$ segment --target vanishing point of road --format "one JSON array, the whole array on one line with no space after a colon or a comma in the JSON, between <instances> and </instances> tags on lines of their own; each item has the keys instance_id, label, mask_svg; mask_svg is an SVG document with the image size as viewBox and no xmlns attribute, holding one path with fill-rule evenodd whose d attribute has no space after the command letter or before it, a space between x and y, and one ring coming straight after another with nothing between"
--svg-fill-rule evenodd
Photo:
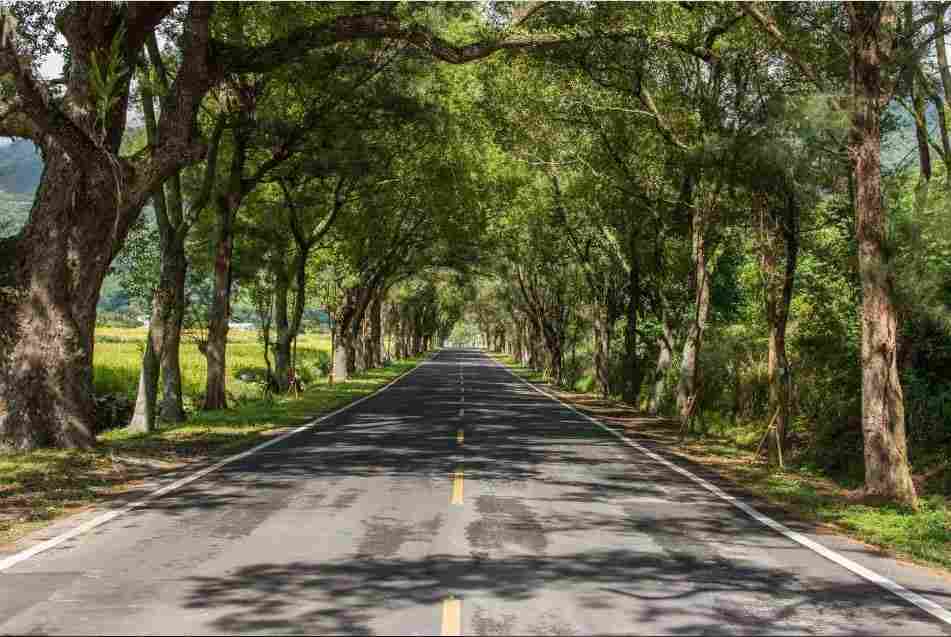
<instances>
[{"instance_id":1,"label":"vanishing point of road","mask_svg":"<svg viewBox=\"0 0 951 637\"><path fill-rule=\"evenodd\" d=\"M384 391L301 432L223 466L197 480L0 571L0 633L131 634L207 634L212 633L429 635L452 634L947 634L948 626L904 599L764 525L655 456L626 444L518 379L476 350L443 350ZM880 556L863 546L836 536L808 536L926 599L947 606L951 586L941 575Z\"/></svg>"}]
</instances>

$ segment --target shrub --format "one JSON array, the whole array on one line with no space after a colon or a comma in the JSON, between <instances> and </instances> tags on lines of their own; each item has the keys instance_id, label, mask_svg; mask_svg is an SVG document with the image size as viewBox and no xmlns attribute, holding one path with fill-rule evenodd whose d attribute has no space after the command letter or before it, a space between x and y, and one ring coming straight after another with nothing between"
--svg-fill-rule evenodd
<instances>
[{"instance_id":1,"label":"shrub","mask_svg":"<svg viewBox=\"0 0 951 637\"><path fill-rule=\"evenodd\" d=\"M127 426L132 417L134 409L134 401L122 393L108 393L95 396L95 434L111 429Z\"/></svg>"},{"instance_id":2,"label":"shrub","mask_svg":"<svg viewBox=\"0 0 951 637\"><path fill-rule=\"evenodd\" d=\"M322 376L329 376L332 370L332 362L329 351L321 349L317 350L316 359L316 365Z\"/></svg>"}]
</instances>

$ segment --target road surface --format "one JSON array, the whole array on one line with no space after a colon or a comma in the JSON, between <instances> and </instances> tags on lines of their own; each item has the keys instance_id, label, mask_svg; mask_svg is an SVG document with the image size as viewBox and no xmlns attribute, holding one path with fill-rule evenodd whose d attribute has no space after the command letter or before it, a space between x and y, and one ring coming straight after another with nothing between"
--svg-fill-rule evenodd
<instances>
[{"instance_id":1,"label":"road surface","mask_svg":"<svg viewBox=\"0 0 951 637\"><path fill-rule=\"evenodd\" d=\"M624 445L563 406L537 392L476 350L444 350L382 393L304 432L241 460L78 537L0 572L0 633L179 634L237 633L408 634L801 634L806 633L943 634L947 627L916 607L767 528L654 459ZM948 584L936 576L875 556L849 541L823 538L849 556L946 606Z\"/></svg>"}]
</instances>

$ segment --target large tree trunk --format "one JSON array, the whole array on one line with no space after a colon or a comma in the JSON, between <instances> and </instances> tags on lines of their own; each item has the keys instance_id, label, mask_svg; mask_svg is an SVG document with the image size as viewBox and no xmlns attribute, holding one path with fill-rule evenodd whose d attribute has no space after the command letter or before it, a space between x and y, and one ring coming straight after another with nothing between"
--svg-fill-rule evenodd
<instances>
[{"instance_id":1,"label":"large tree trunk","mask_svg":"<svg viewBox=\"0 0 951 637\"><path fill-rule=\"evenodd\" d=\"M530 368L537 371L542 370L544 366L541 344L542 339L541 330L534 319L530 319L529 350L529 359L528 363Z\"/></svg>"},{"instance_id":2,"label":"large tree trunk","mask_svg":"<svg viewBox=\"0 0 951 637\"><path fill-rule=\"evenodd\" d=\"M242 111L241 122L233 132L233 146L227 182L216 197L215 205L217 220L217 238L214 268L214 286L208 326L208 340L204 351L207 363L206 390L203 410L227 409L226 384L227 373L226 362L227 339L231 314L232 277L235 216L245 196L249 190L243 176L250 135L248 124L249 113Z\"/></svg>"},{"instance_id":3,"label":"large tree trunk","mask_svg":"<svg viewBox=\"0 0 951 637\"><path fill-rule=\"evenodd\" d=\"M163 419L172 422L182 422L185 418L182 402L181 377L179 352L185 300L184 288L187 265L184 249L184 235L170 224L156 196L156 216L161 220L159 224L162 240L160 280L153 294L147 346L144 354L136 403L130 428L136 431L151 431L156 425L156 417L160 411ZM157 397L160 374L163 382L163 398L159 407Z\"/></svg>"},{"instance_id":4,"label":"large tree trunk","mask_svg":"<svg viewBox=\"0 0 951 637\"><path fill-rule=\"evenodd\" d=\"M335 345L333 367L334 381L339 382L347 380L354 372L356 368L356 349L364 312L369 301L370 288L352 287L344 290L344 297L338 307L334 322L334 341Z\"/></svg>"},{"instance_id":5,"label":"large tree trunk","mask_svg":"<svg viewBox=\"0 0 951 637\"><path fill-rule=\"evenodd\" d=\"M214 268L214 284L205 349L207 365L206 392L203 409L208 410L227 409L226 384L227 373L226 364L226 351L231 311L232 268L233 246L233 207L226 201L219 201L217 206L218 232L216 254Z\"/></svg>"},{"instance_id":6,"label":"large tree trunk","mask_svg":"<svg viewBox=\"0 0 951 637\"><path fill-rule=\"evenodd\" d=\"M683 347L677 397L678 412L685 424L700 406L695 404L698 399L698 358L707 322L710 306L710 274L708 266L706 220L702 205L697 207L692 216L692 250L694 289L693 315L689 324Z\"/></svg>"},{"instance_id":7,"label":"large tree trunk","mask_svg":"<svg viewBox=\"0 0 951 637\"><path fill-rule=\"evenodd\" d=\"M185 284L187 268L185 243L189 226L185 218L180 172L175 172L167 182L156 189L153 200L162 243L160 283L153 297L153 313L150 329L157 319L160 325L161 337L153 340L152 345L160 348L157 352L159 357L163 390L159 411L162 418L169 422L183 422L185 418L183 403L180 358L181 335L185 306ZM158 125L151 87L146 81L141 88L143 109L148 143L158 145ZM170 92L165 68L155 35L148 35L146 45L148 56L156 71L155 76L164 93ZM212 173L216 165L218 145L223 125L215 129L206 159L206 173ZM157 381L146 390L153 394L157 389ZM204 202L195 201L200 207Z\"/></svg>"},{"instance_id":8,"label":"large tree trunk","mask_svg":"<svg viewBox=\"0 0 951 637\"><path fill-rule=\"evenodd\" d=\"M881 66L890 35L882 32L885 4L856 2L847 4L851 26L851 73L852 94L849 151L855 183L855 209L860 278L862 285L862 369L863 373L862 416L865 458L865 487L868 494L916 507L917 499L907 457L904 404L897 362L897 319L891 270L888 262L886 245L886 219L881 196L881 159L880 116L886 96L882 88Z\"/></svg>"},{"instance_id":9,"label":"large tree trunk","mask_svg":"<svg viewBox=\"0 0 951 637\"><path fill-rule=\"evenodd\" d=\"M766 317L769 330L768 348L769 418L774 426L767 434L770 463L782 467L790 418L791 378L786 349L786 331L798 254L798 209L792 193L784 193L781 209L772 205L767 193L759 193L753 197L760 228L761 269L764 277L764 294Z\"/></svg>"},{"instance_id":10,"label":"large tree trunk","mask_svg":"<svg viewBox=\"0 0 951 637\"><path fill-rule=\"evenodd\" d=\"M142 360L136 400L131 420L128 427L131 431L143 433L151 431L156 427L156 415L157 393L159 370L159 355L154 345L156 341L161 342L162 336L150 323L145 349Z\"/></svg>"},{"instance_id":11,"label":"large tree trunk","mask_svg":"<svg viewBox=\"0 0 951 637\"><path fill-rule=\"evenodd\" d=\"M532 326L531 321L526 318L521 321L519 327L521 337L522 347L520 363L524 366L531 367L532 365L532 355L533 349L531 328Z\"/></svg>"},{"instance_id":12,"label":"large tree trunk","mask_svg":"<svg viewBox=\"0 0 951 637\"><path fill-rule=\"evenodd\" d=\"M159 407L160 417L167 422L184 422L186 418L183 402L182 380L180 358L181 338L185 308L185 283L187 267L184 245L180 243L169 255L169 269L172 282L172 294L162 314L163 326L163 345L160 358L162 385L162 397Z\"/></svg>"},{"instance_id":13,"label":"large tree trunk","mask_svg":"<svg viewBox=\"0 0 951 637\"><path fill-rule=\"evenodd\" d=\"M350 342L350 331L337 329L334 333L335 344L333 362L333 374L335 382L344 382L350 377L350 355L352 350L352 346Z\"/></svg>"},{"instance_id":14,"label":"large tree trunk","mask_svg":"<svg viewBox=\"0 0 951 637\"><path fill-rule=\"evenodd\" d=\"M90 447L94 444L93 348L96 307L102 282L114 254L113 248L123 241L134 216L117 211L113 172L75 164L61 149L51 147L29 221L17 237L4 242L0 264L0 439L14 448L24 450L43 446Z\"/></svg>"}]
</instances>

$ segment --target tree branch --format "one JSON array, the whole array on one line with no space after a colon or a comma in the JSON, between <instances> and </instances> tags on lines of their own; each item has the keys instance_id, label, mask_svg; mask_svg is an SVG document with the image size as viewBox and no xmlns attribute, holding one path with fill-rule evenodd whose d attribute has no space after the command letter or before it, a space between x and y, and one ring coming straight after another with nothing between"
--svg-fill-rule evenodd
<instances>
[{"instance_id":1,"label":"tree branch","mask_svg":"<svg viewBox=\"0 0 951 637\"><path fill-rule=\"evenodd\" d=\"M69 119L61 110L51 103L47 91L35 78L29 61L26 56L18 52L16 43L20 39L14 31L15 21L12 16L5 12L0 14L3 36L0 40L0 72L7 72L12 76L16 89L16 98L9 104L29 119L35 129L34 134L41 138L48 135L77 161L102 154L100 150L83 130ZM22 132L27 132L27 127L19 126ZM6 112L5 117L14 114L11 110Z\"/></svg>"},{"instance_id":2,"label":"tree branch","mask_svg":"<svg viewBox=\"0 0 951 637\"><path fill-rule=\"evenodd\" d=\"M812 66L805 62L795 49L789 45L788 41L779 29L772 17L761 12L756 6L754 2L746 2L737 2L741 10L753 19L778 45L781 50L787 55L806 77L819 86L820 80L818 73Z\"/></svg>"}]
</instances>

